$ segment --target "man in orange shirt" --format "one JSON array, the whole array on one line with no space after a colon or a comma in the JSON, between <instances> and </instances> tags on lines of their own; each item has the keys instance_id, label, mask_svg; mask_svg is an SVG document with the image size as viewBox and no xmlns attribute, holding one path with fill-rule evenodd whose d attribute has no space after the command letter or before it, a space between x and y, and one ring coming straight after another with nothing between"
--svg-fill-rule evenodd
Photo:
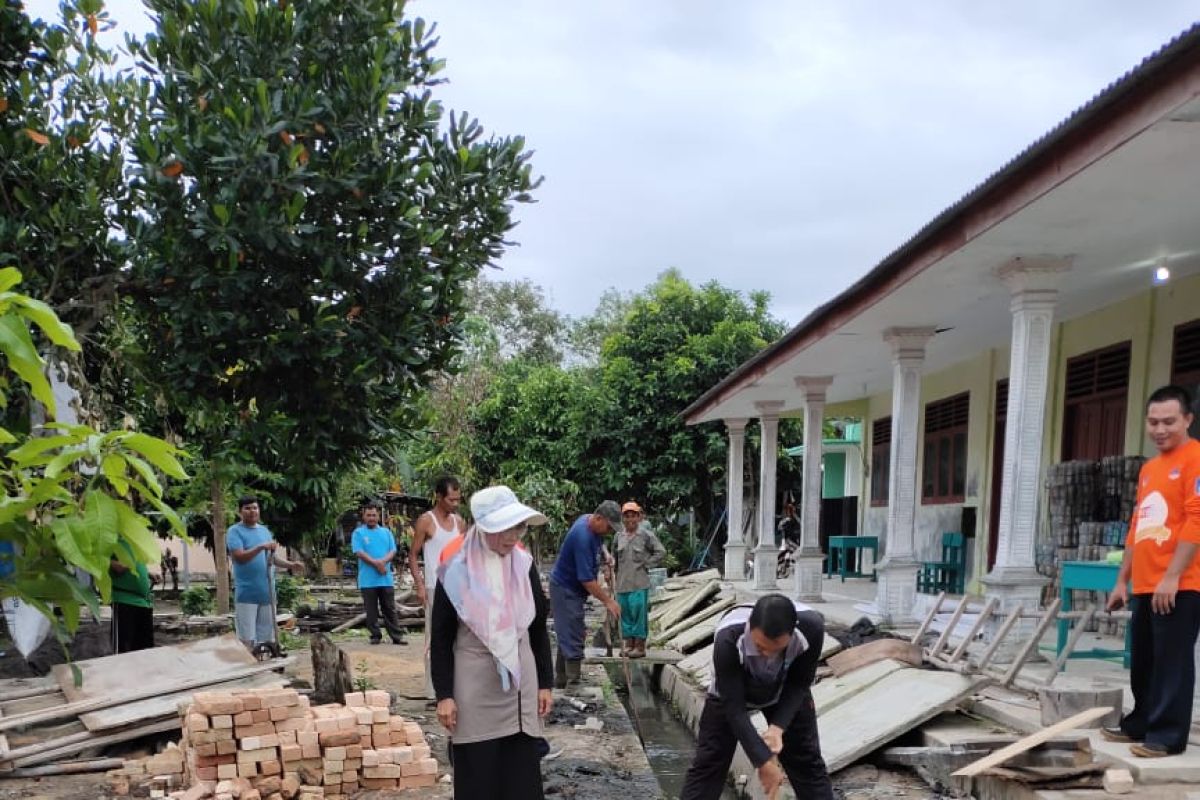
<instances>
[{"instance_id":1,"label":"man in orange shirt","mask_svg":"<svg viewBox=\"0 0 1200 800\"><path fill-rule=\"evenodd\" d=\"M1115 728L1105 728L1102 733L1109 741L1130 742L1133 755L1150 758L1173 755L1185 751L1191 726L1195 669L1193 652L1200 626L1200 489L1200 443L1187 434L1193 419L1190 393L1179 386L1167 386L1154 391L1147 404L1146 428L1159 453L1143 466L1139 477L1138 502L1126 541L1125 554L1118 578L1107 605L1111 611L1130 602L1128 583L1132 581L1131 679L1134 707Z\"/></svg>"}]
</instances>

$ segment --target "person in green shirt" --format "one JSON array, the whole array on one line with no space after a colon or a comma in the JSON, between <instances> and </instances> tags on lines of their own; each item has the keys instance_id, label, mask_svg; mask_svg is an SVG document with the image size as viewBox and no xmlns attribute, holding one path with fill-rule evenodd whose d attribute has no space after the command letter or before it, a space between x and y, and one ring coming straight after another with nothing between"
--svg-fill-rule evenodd
<instances>
[{"instance_id":1,"label":"person in green shirt","mask_svg":"<svg viewBox=\"0 0 1200 800\"><path fill-rule=\"evenodd\" d=\"M112 578L112 598L111 645L114 653L124 653L154 647L153 609L152 586L148 569L145 564L139 563L131 570L114 555L110 560L109 572ZM127 542L121 541L121 546L131 559L137 560Z\"/></svg>"}]
</instances>

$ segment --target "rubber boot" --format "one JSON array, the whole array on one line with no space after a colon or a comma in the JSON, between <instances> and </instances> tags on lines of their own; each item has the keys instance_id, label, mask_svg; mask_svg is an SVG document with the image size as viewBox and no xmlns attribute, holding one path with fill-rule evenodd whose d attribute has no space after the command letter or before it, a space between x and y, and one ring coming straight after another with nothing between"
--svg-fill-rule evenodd
<instances>
[{"instance_id":1,"label":"rubber boot","mask_svg":"<svg viewBox=\"0 0 1200 800\"><path fill-rule=\"evenodd\" d=\"M566 690L570 691L579 689L582 685L582 660L566 660Z\"/></svg>"},{"instance_id":2,"label":"rubber boot","mask_svg":"<svg viewBox=\"0 0 1200 800\"><path fill-rule=\"evenodd\" d=\"M565 660L561 650L556 650L555 671L555 679L554 686L558 689L565 689L567 684L568 679Z\"/></svg>"}]
</instances>

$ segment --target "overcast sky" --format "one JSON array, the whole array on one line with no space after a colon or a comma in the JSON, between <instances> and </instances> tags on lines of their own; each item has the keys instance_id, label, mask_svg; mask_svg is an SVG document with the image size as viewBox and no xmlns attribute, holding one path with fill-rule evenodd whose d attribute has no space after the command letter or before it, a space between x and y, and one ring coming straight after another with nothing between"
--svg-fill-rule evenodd
<instances>
[{"instance_id":1,"label":"overcast sky","mask_svg":"<svg viewBox=\"0 0 1200 800\"><path fill-rule=\"evenodd\" d=\"M448 107L473 113L491 132L525 135L536 153L534 167L545 179L536 205L520 207L515 247L502 260L503 276L531 279L544 287L556 307L575 316L590 312L604 289L639 290L665 267L676 267L696 283L714 279L739 290L770 290L775 314L792 324L845 287L1035 139L1197 19L1195 3L1182 0L1131 3L1126 0L866 1L741 0L737 4L704 0L415 0L409 11L438 23L450 84L440 89ZM108 7L124 29L142 33L149 27L139 0L109 0ZM33 16L56 17L54 0L26 0Z\"/></svg>"}]
</instances>

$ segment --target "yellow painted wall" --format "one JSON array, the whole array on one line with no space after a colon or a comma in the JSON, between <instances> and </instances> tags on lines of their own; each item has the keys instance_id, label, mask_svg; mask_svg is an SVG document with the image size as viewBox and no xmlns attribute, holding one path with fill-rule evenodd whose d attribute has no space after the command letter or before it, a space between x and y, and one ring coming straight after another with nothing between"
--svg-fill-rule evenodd
<instances>
[{"instance_id":1,"label":"yellow painted wall","mask_svg":"<svg viewBox=\"0 0 1200 800\"><path fill-rule=\"evenodd\" d=\"M1069 358L1128 340L1132 343L1126 430L1126 454L1152 455L1152 450L1143 433L1143 404L1150 391L1170 381L1174 327L1200 318L1200 275L1154 288L1090 314L1056 323L1051 342L1053 371L1049 389L1043 464L1048 465L1060 461L1063 420L1063 395L1066 365ZM966 499L962 505L978 508L970 591L979 591L978 580L986 571L992 481L1000 478L991 471L994 422L995 382L1010 375L1010 354L1008 348L996 348L922 379L922 405L964 391L971 391ZM885 393L838 406L862 413L865 418L863 495L860 528L866 535L885 536L887 507L870 507L870 446L873 421L891 414L891 394ZM917 558L931 558L947 519L963 506L919 506L917 516ZM917 469L920 476L922 455L919 451Z\"/></svg>"}]
</instances>

